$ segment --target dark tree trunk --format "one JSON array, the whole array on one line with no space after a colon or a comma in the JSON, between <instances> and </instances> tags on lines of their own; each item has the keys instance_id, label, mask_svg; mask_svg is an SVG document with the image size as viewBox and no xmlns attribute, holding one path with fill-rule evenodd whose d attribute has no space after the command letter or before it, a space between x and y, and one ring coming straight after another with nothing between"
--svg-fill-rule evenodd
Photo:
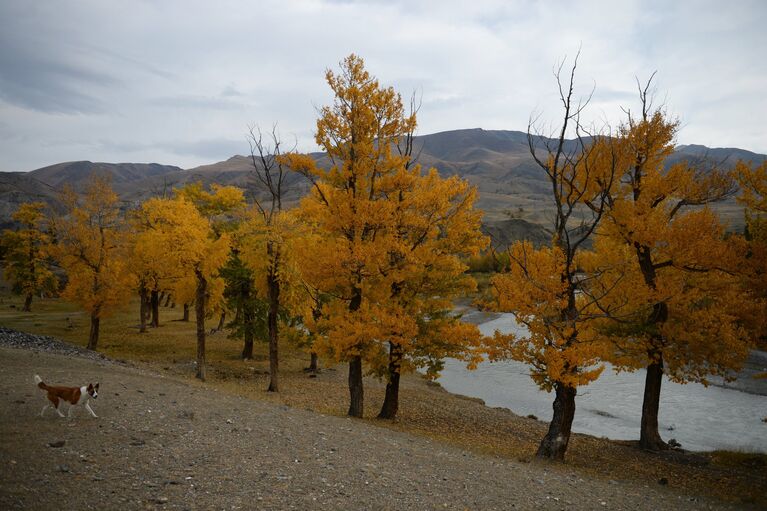
<instances>
[{"instance_id":1,"label":"dark tree trunk","mask_svg":"<svg viewBox=\"0 0 767 511\"><path fill-rule=\"evenodd\" d=\"M577 389L557 383L555 386L555 399L553 405L553 416L547 433L540 444L536 456L542 458L559 461L564 461L565 454L569 441L575 410L575 400Z\"/></svg>"},{"instance_id":2,"label":"dark tree trunk","mask_svg":"<svg viewBox=\"0 0 767 511\"><path fill-rule=\"evenodd\" d=\"M318 371L318 356L316 352L312 351L311 353L310 351L310 364L307 370L312 373L317 373Z\"/></svg>"},{"instance_id":3,"label":"dark tree trunk","mask_svg":"<svg viewBox=\"0 0 767 511\"><path fill-rule=\"evenodd\" d=\"M150 297L151 311L152 316L150 326L154 328L159 327L159 304L160 302L159 293L156 289L152 289Z\"/></svg>"},{"instance_id":4,"label":"dark tree trunk","mask_svg":"<svg viewBox=\"0 0 767 511\"><path fill-rule=\"evenodd\" d=\"M279 308L280 286L276 270L279 259L279 254L276 254L268 275L267 279L269 299L268 324L269 344L270 376L269 392L279 392L279 370L278 347L278 314ZM273 253L273 249L270 244L268 251L269 255Z\"/></svg>"},{"instance_id":5,"label":"dark tree trunk","mask_svg":"<svg viewBox=\"0 0 767 511\"><path fill-rule=\"evenodd\" d=\"M235 321L240 317L242 318L243 337L244 343L242 354L242 359L253 359L253 352L254 334L253 323L255 318L250 295L250 288L248 286L241 291L243 299L242 304L238 309Z\"/></svg>"},{"instance_id":6,"label":"dark tree trunk","mask_svg":"<svg viewBox=\"0 0 767 511\"><path fill-rule=\"evenodd\" d=\"M100 319L97 312L91 314L90 323L90 331L88 344L87 349L93 350L97 350L99 335Z\"/></svg>"},{"instance_id":7,"label":"dark tree trunk","mask_svg":"<svg viewBox=\"0 0 767 511\"><path fill-rule=\"evenodd\" d=\"M656 354L649 354L651 360L656 360L647 367L642 412L640 435L640 448L651 450L658 450L667 449L668 445L660 437L658 425L658 418L660 395L664 371L663 370L663 361L661 352Z\"/></svg>"},{"instance_id":8,"label":"dark tree trunk","mask_svg":"<svg viewBox=\"0 0 767 511\"><path fill-rule=\"evenodd\" d=\"M183 314L182 321L187 322L189 321L189 304L184 302L183 307Z\"/></svg>"},{"instance_id":9,"label":"dark tree trunk","mask_svg":"<svg viewBox=\"0 0 767 511\"><path fill-rule=\"evenodd\" d=\"M348 412L348 416L361 418L363 414L364 393L362 375L362 360L360 355L352 357L349 363L349 373L348 382L350 394L350 406Z\"/></svg>"},{"instance_id":10,"label":"dark tree trunk","mask_svg":"<svg viewBox=\"0 0 767 511\"><path fill-rule=\"evenodd\" d=\"M242 353L242 359L248 360L253 358L253 353L254 337L252 331L246 330L244 337L244 345Z\"/></svg>"},{"instance_id":11,"label":"dark tree trunk","mask_svg":"<svg viewBox=\"0 0 767 511\"><path fill-rule=\"evenodd\" d=\"M164 306L165 307L167 308L170 305L172 296L171 296L170 292L167 296Z\"/></svg>"},{"instance_id":12,"label":"dark tree trunk","mask_svg":"<svg viewBox=\"0 0 767 511\"><path fill-rule=\"evenodd\" d=\"M395 343L389 342L390 346L388 372L388 379L386 387L384 403L378 416L381 419L395 419L398 409L398 395L401 369L402 349L400 345Z\"/></svg>"},{"instance_id":13,"label":"dark tree trunk","mask_svg":"<svg viewBox=\"0 0 767 511\"><path fill-rule=\"evenodd\" d=\"M362 360L360 355L356 355L349 361L349 368L348 383L350 395L350 406L348 412L349 416L362 418L363 414L364 392L362 374ZM361 305L362 299L361 289L355 287L349 307L349 311L357 311Z\"/></svg>"},{"instance_id":14,"label":"dark tree trunk","mask_svg":"<svg viewBox=\"0 0 767 511\"><path fill-rule=\"evenodd\" d=\"M25 299L22 311L26 312L30 312L31 310L31 306L33 297L33 293L28 293L25 298Z\"/></svg>"},{"instance_id":15,"label":"dark tree trunk","mask_svg":"<svg viewBox=\"0 0 767 511\"><path fill-rule=\"evenodd\" d=\"M220 316L219 322L216 328L216 331L220 331L224 329L226 314L225 312L222 312Z\"/></svg>"},{"instance_id":16,"label":"dark tree trunk","mask_svg":"<svg viewBox=\"0 0 767 511\"><path fill-rule=\"evenodd\" d=\"M653 348L648 351L649 364L647 368L642 409L642 414L640 430L640 446L645 449L652 450L668 449L668 445L661 438L658 429L658 415L663 374L663 359L662 354L663 338L657 335L653 340ZM650 248L636 243L636 251L640 267L646 284L649 289L656 290L656 273ZM652 313L648 320L649 326L658 327L667 321L669 313L668 304L664 302L654 304Z\"/></svg>"},{"instance_id":17,"label":"dark tree trunk","mask_svg":"<svg viewBox=\"0 0 767 511\"><path fill-rule=\"evenodd\" d=\"M204 381L206 376L205 357L205 342L206 338L205 327L205 306L207 290L207 282L203 274L198 269L196 272L197 281L195 305L196 315L197 345L197 368L196 377Z\"/></svg>"},{"instance_id":18,"label":"dark tree trunk","mask_svg":"<svg viewBox=\"0 0 767 511\"><path fill-rule=\"evenodd\" d=\"M140 305L140 333L147 333L147 320L148 298L148 293L146 287L142 284L139 289Z\"/></svg>"}]
</instances>

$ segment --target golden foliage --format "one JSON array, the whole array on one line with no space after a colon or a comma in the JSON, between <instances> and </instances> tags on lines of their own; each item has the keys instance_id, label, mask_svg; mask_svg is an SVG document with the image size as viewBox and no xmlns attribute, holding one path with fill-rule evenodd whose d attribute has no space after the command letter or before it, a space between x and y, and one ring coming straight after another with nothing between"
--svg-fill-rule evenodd
<instances>
[{"instance_id":1,"label":"golden foliage","mask_svg":"<svg viewBox=\"0 0 767 511\"><path fill-rule=\"evenodd\" d=\"M476 361L470 353L480 344L477 327L461 325L448 315L454 296L473 288L473 281L462 274L466 268L458 256L476 254L487 242L479 231L480 213L473 209L476 191L459 178L441 179L434 169L424 174L418 166L411 166L409 155L396 150L401 139L415 128L415 114L405 115L400 96L391 88L384 88L364 69L363 60L353 54L343 61L339 75L329 70L325 76L336 97L333 105L321 108L315 141L326 151L331 162L330 168L320 168L309 155L287 154L281 161L313 181L312 193L301 202L300 219L314 232L296 243L301 253L301 275L307 286L332 299L322 308L322 319L306 321L308 326L323 334L314 347L339 361L361 355L375 374L383 375L388 366L389 349L402 351L404 371L416 365L438 371L443 356L463 356Z\"/></svg>"},{"instance_id":2,"label":"golden foliage","mask_svg":"<svg viewBox=\"0 0 767 511\"><path fill-rule=\"evenodd\" d=\"M145 223L146 231L141 235L146 237L148 245L161 252L161 259L164 265L177 276L171 286L173 293L181 303L188 303L193 299L195 286L193 278L198 271L211 282L207 304L209 310L218 306L223 290L223 285L216 285L215 280L219 268L225 263L230 247L229 234L215 235L212 224L183 193L172 199L152 198L142 204L140 215Z\"/></svg>"},{"instance_id":3,"label":"golden foliage","mask_svg":"<svg viewBox=\"0 0 767 511\"><path fill-rule=\"evenodd\" d=\"M616 144L625 155L620 173L620 184L612 191L611 204L597 236L596 253L582 259L582 267L590 277L585 291L592 300L595 314L605 316L598 328L614 345L605 357L619 368L630 369L643 367L662 359L669 376L677 381L705 381L708 374L727 375L740 364L747 354L749 344L737 321L738 311L750 300L743 293L735 274L743 261L743 244L735 237L726 239L721 221L706 205L727 196L732 191L732 177L717 169L700 170L683 161L666 169L666 158L672 153L679 122L666 118L662 112L656 111L637 120L632 118L621 128Z\"/></svg>"},{"instance_id":4,"label":"golden foliage","mask_svg":"<svg viewBox=\"0 0 767 511\"><path fill-rule=\"evenodd\" d=\"M45 218L43 211L45 204L38 202L20 204L16 212L12 215L12 219L21 225L17 230L6 229L3 233L0 242L5 251L4 257L5 263L5 278L12 282L15 290L29 299L34 295L48 291L56 291L56 280L47 263L50 246L50 236L44 229Z\"/></svg>"},{"instance_id":5,"label":"golden foliage","mask_svg":"<svg viewBox=\"0 0 767 511\"><path fill-rule=\"evenodd\" d=\"M599 377L604 367L599 362L604 350L601 340L590 328L591 319L583 299L579 299L573 304L571 290L575 284L568 279L568 261L560 246L535 249L530 242L522 241L514 244L509 251L511 262L509 272L494 276L491 281L497 300L497 310L513 312L516 318L525 328L509 334L496 333L493 345L489 351L491 360L512 359L524 362L531 366L531 378L543 389L550 392L557 383L573 388L590 383Z\"/></svg>"},{"instance_id":6,"label":"golden foliage","mask_svg":"<svg viewBox=\"0 0 767 511\"><path fill-rule=\"evenodd\" d=\"M87 188L84 196L80 198L70 190L65 190L62 197L67 209L66 216L55 219L54 226L56 245L52 252L67 273L68 281L62 296L66 299L79 304L94 318L104 317L126 301L135 283L126 263L127 247L124 224L121 217L118 199L106 178L95 177Z\"/></svg>"}]
</instances>

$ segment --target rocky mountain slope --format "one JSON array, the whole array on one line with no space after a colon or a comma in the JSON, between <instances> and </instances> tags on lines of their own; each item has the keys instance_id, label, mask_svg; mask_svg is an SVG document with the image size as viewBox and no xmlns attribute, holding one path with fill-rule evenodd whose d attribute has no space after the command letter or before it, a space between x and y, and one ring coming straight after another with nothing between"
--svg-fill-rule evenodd
<instances>
[{"instance_id":1,"label":"rocky mountain slope","mask_svg":"<svg viewBox=\"0 0 767 511\"><path fill-rule=\"evenodd\" d=\"M504 225L498 223L514 219L515 230L524 230L536 239L546 235L540 226L547 224L550 219L549 185L530 156L526 133L517 131L485 130L477 128L443 132L416 137L414 147L419 161L425 168L434 167L443 175L460 175L479 189L478 207L485 211L485 222L498 230ZM0 225L7 224L11 212L20 201L43 200L56 207L55 192L66 183L80 190L92 174L109 174L116 190L126 202L137 203L149 197L169 192L172 188L198 181L245 187L253 186L250 157L237 155L224 161L185 170L172 166L153 164L119 164L80 162L63 163L24 173L0 173ZM760 164L767 156L735 148L709 148L698 145L681 145L669 160L669 165L682 160L730 167L739 159ZM733 230L743 229L743 210L732 199L715 207ZM301 176L290 174L288 182L287 204L293 204L308 191L309 185ZM322 163L322 152L314 155Z\"/></svg>"}]
</instances>

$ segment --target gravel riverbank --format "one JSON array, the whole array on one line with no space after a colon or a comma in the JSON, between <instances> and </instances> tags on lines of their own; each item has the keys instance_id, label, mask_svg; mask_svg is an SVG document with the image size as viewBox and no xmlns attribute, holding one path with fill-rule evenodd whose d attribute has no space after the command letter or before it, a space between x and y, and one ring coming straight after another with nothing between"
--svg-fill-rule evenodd
<instances>
[{"instance_id":1,"label":"gravel riverbank","mask_svg":"<svg viewBox=\"0 0 767 511\"><path fill-rule=\"evenodd\" d=\"M668 486L651 486L623 481L583 477L566 466L517 462L489 455L480 455L426 438L375 426L365 421L334 417L222 393L203 384L181 381L122 365L49 338L16 333L2 328L0 338L0 509L17 509L443 509L743 509L711 499L683 494ZM42 393L33 386L32 374L39 374L49 383L77 385L99 380L102 392L93 407L100 418L95 419L78 409L72 419L61 419L51 412L41 419Z\"/></svg>"}]
</instances>

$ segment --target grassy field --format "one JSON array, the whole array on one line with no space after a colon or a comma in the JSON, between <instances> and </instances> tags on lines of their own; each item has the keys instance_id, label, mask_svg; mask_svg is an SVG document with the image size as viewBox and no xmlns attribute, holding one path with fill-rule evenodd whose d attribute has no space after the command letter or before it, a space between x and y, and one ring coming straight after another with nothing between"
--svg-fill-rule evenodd
<instances>
[{"instance_id":1,"label":"grassy field","mask_svg":"<svg viewBox=\"0 0 767 511\"><path fill-rule=\"evenodd\" d=\"M565 465L552 464L551 469L606 479L639 481L655 486L661 481L688 493L714 496L729 501L767 506L767 456L741 453L684 454L680 452L650 453L640 450L634 442L619 442L577 434L571 440ZM375 419L383 399L384 384L372 378L365 379L365 420L381 426L426 436L474 451L532 463L537 444L545 432L546 424L531 418L520 417L506 410L487 407L479 400L453 395L415 375L406 375L402 381L400 416L395 422ZM255 343L253 360L240 360L241 342L227 338L225 331L207 337L208 380L203 384L225 392L310 410L325 414L344 416L348 406L345 366L325 367L317 376L307 374L308 354L294 347L281 345L280 369L281 389L279 393L266 393L269 368L266 343ZM134 302L102 321L99 351L112 358L123 360L179 378L193 380L196 344L194 322L182 322L182 308L160 308L160 328L150 328L146 334L138 333L138 303ZM86 344L89 326L88 317L74 306L57 299L35 300L30 313L21 312L22 300L3 290L0 294L0 325L27 332L54 336L81 346ZM217 324L215 318L208 321L208 330Z\"/></svg>"}]
</instances>

